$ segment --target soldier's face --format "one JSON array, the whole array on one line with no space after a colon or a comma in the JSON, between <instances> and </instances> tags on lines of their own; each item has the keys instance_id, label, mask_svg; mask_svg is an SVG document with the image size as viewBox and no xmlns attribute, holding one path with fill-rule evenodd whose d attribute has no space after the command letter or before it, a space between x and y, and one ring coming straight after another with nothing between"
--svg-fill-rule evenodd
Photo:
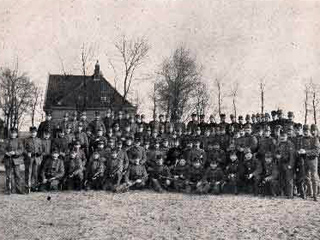
<instances>
[{"instance_id":1,"label":"soldier's face","mask_svg":"<svg viewBox=\"0 0 320 240\"><path fill-rule=\"evenodd\" d=\"M197 130L196 133L197 135L201 135L201 130Z\"/></svg>"},{"instance_id":2,"label":"soldier's face","mask_svg":"<svg viewBox=\"0 0 320 240\"><path fill-rule=\"evenodd\" d=\"M280 138L281 143L282 142L286 142L288 137L287 135L281 135Z\"/></svg>"},{"instance_id":3,"label":"soldier's face","mask_svg":"<svg viewBox=\"0 0 320 240\"><path fill-rule=\"evenodd\" d=\"M181 167L182 166L185 166L186 162L186 160L185 159L181 159L179 163Z\"/></svg>"},{"instance_id":4,"label":"soldier's face","mask_svg":"<svg viewBox=\"0 0 320 240\"><path fill-rule=\"evenodd\" d=\"M98 158L99 160L100 155L98 153L94 153L93 155L93 159L97 160Z\"/></svg>"},{"instance_id":5,"label":"soldier's face","mask_svg":"<svg viewBox=\"0 0 320 240\"><path fill-rule=\"evenodd\" d=\"M317 136L318 133L317 130L312 130L311 132L312 136Z\"/></svg>"},{"instance_id":6,"label":"soldier's face","mask_svg":"<svg viewBox=\"0 0 320 240\"><path fill-rule=\"evenodd\" d=\"M86 115L82 115L81 118L82 122L83 121L87 119Z\"/></svg>"},{"instance_id":7,"label":"soldier's face","mask_svg":"<svg viewBox=\"0 0 320 240\"><path fill-rule=\"evenodd\" d=\"M220 149L220 145L219 144L215 144L214 146L213 144L213 149L215 150L219 150Z\"/></svg>"},{"instance_id":8,"label":"soldier's face","mask_svg":"<svg viewBox=\"0 0 320 240\"><path fill-rule=\"evenodd\" d=\"M50 134L44 134L44 139L49 139L50 138Z\"/></svg>"},{"instance_id":9,"label":"soldier's face","mask_svg":"<svg viewBox=\"0 0 320 240\"><path fill-rule=\"evenodd\" d=\"M177 141L175 141L174 144L175 147L178 147L179 146L179 142Z\"/></svg>"},{"instance_id":10,"label":"soldier's face","mask_svg":"<svg viewBox=\"0 0 320 240\"><path fill-rule=\"evenodd\" d=\"M53 160L57 160L59 156L59 154L55 153L52 155Z\"/></svg>"},{"instance_id":11,"label":"soldier's face","mask_svg":"<svg viewBox=\"0 0 320 240\"><path fill-rule=\"evenodd\" d=\"M239 122L241 124L243 124L243 119L240 119Z\"/></svg>"},{"instance_id":12,"label":"soldier's face","mask_svg":"<svg viewBox=\"0 0 320 240\"><path fill-rule=\"evenodd\" d=\"M245 159L248 160L252 159L252 153L250 152L251 153L246 153L245 155Z\"/></svg>"},{"instance_id":13,"label":"soldier's face","mask_svg":"<svg viewBox=\"0 0 320 240\"><path fill-rule=\"evenodd\" d=\"M235 154L231 154L230 156L230 160L233 162L237 160L237 156Z\"/></svg>"},{"instance_id":14,"label":"soldier's face","mask_svg":"<svg viewBox=\"0 0 320 240\"><path fill-rule=\"evenodd\" d=\"M149 149L150 144L149 146L149 144L145 144L145 148L146 150Z\"/></svg>"},{"instance_id":15,"label":"soldier's face","mask_svg":"<svg viewBox=\"0 0 320 240\"><path fill-rule=\"evenodd\" d=\"M68 135L71 131L71 129L69 128L68 129L67 127L66 132Z\"/></svg>"},{"instance_id":16,"label":"soldier's face","mask_svg":"<svg viewBox=\"0 0 320 240\"><path fill-rule=\"evenodd\" d=\"M163 147L168 147L168 142L166 141L163 142Z\"/></svg>"},{"instance_id":17,"label":"soldier's face","mask_svg":"<svg viewBox=\"0 0 320 240\"><path fill-rule=\"evenodd\" d=\"M214 122L214 118L212 117L210 117L210 122L213 123Z\"/></svg>"},{"instance_id":18,"label":"soldier's face","mask_svg":"<svg viewBox=\"0 0 320 240\"><path fill-rule=\"evenodd\" d=\"M46 120L49 121L53 118L50 116L46 116Z\"/></svg>"},{"instance_id":19,"label":"soldier's face","mask_svg":"<svg viewBox=\"0 0 320 240\"><path fill-rule=\"evenodd\" d=\"M196 162L192 165L196 168L200 168L201 166L200 162Z\"/></svg>"},{"instance_id":20,"label":"soldier's face","mask_svg":"<svg viewBox=\"0 0 320 240\"><path fill-rule=\"evenodd\" d=\"M140 159L138 158L137 157L134 161L135 165L139 165L140 163Z\"/></svg>"},{"instance_id":21,"label":"soldier's face","mask_svg":"<svg viewBox=\"0 0 320 240\"><path fill-rule=\"evenodd\" d=\"M17 138L17 133L15 132L11 132L11 138Z\"/></svg>"},{"instance_id":22,"label":"soldier's face","mask_svg":"<svg viewBox=\"0 0 320 240\"><path fill-rule=\"evenodd\" d=\"M109 112L107 112L106 115L107 118L110 118L111 117L111 113Z\"/></svg>"},{"instance_id":23,"label":"soldier's face","mask_svg":"<svg viewBox=\"0 0 320 240\"><path fill-rule=\"evenodd\" d=\"M97 136L101 136L100 137L103 135L103 131L98 130L100 131L97 132Z\"/></svg>"},{"instance_id":24,"label":"soldier's face","mask_svg":"<svg viewBox=\"0 0 320 240\"><path fill-rule=\"evenodd\" d=\"M196 142L195 146L198 150L200 147L200 143L198 142Z\"/></svg>"},{"instance_id":25,"label":"soldier's face","mask_svg":"<svg viewBox=\"0 0 320 240\"><path fill-rule=\"evenodd\" d=\"M157 143L154 145L155 149L159 149L160 146L159 143Z\"/></svg>"},{"instance_id":26,"label":"soldier's face","mask_svg":"<svg viewBox=\"0 0 320 240\"><path fill-rule=\"evenodd\" d=\"M117 158L117 153L113 152L111 155L112 158L115 159Z\"/></svg>"},{"instance_id":27,"label":"soldier's face","mask_svg":"<svg viewBox=\"0 0 320 240\"><path fill-rule=\"evenodd\" d=\"M210 165L211 169L216 169L217 168L217 164L215 163L211 163Z\"/></svg>"},{"instance_id":28,"label":"soldier's face","mask_svg":"<svg viewBox=\"0 0 320 240\"><path fill-rule=\"evenodd\" d=\"M310 136L310 131L309 130L305 130L304 132L304 136Z\"/></svg>"},{"instance_id":29,"label":"soldier's face","mask_svg":"<svg viewBox=\"0 0 320 240\"><path fill-rule=\"evenodd\" d=\"M162 166L163 164L163 159L161 157L160 160L159 158L157 162L159 166Z\"/></svg>"},{"instance_id":30,"label":"soldier's face","mask_svg":"<svg viewBox=\"0 0 320 240\"><path fill-rule=\"evenodd\" d=\"M59 134L60 138L63 138L65 136L64 132L60 132Z\"/></svg>"},{"instance_id":31,"label":"soldier's face","mask_svg":"<svg viewBox=\"0 0 320 240\"><path fill-rule=\"evenodd\" d=\"M226 130L225 129L221 129L223 130L220 130L220 135L222 135L226 134Z\"/></svg>"},{"instance_id":32,"label":"soldier's face","mask_svg":"<svg viewBox=\"0 0 320 240\"><path fill-rule=\"evenodd\" d=\"M65 116L64 119L64 121L68 121L68 117Z\"/></svg>"},{"instance_id":33,"label":"soldier's face","mask_svg":"<svg viewBox=\"0 0 320 240\"><path fill-rule=\"evenodd\" d=\"M126 127L125 130L126 132L130 132L130 127Z\"/></svg>"},{"instance_id":34,"label":"soldier's face","mask_svg":"<svg viewBox=\"0 0 320 240\"><path fill-rule=\"evenodd\" d=\"M32 131L31 133L31 137L34 138L37 136L37 132L36 131Z\"/></svg>"},{"instance_id":35,"label":"soldier's face","mask_svg":"<svg viewBox=\"0 0 320 240\"><path fill-rule=\"evenodd\" d=\"M132 145L132 140L130 139L129 138L126 142L127 145L130 146Z\"/></svg>"},{"instance_id":36,"label":"soldier's face","mask_svg":"<svg viewBox=\"0 0 320 240\"><path fill-rule=\"evenodd\" d=\"M98 144L98 148L101 150L102 149L104 149L104 144ZM110 144L110 143L109 142L109 144Z\"/></svg>"},{"instance_id":37,"label":"soldier's face","mask_svg":"<svg viewBox=\"0 0 320 240\"><path fill-rule=\"evenodd\" d=\"M78 132L82 132L83 129L82 126L78 126Z\"/></svg>"},{"instance_id":38,"label":"soldier's face","mask_svg":"<svg viewBox=\"0 0 320 240\"><path fill-rule=\"evenodd\" d=\"M162 123L164 121L164 117L162 115L160 118L159 116L159 119Z\"/></svg>"},{"instance_id":39,"label":"soldier's face","mask_svg":"<svg viewBox=\"0 0 320 240\"><path fill-rule=\"evenodd\" d=\"M267 131L264 132L264 136L267 137L269 137L271 134L271 132L267 130Z\"/></svg>"},{"instance_id":40,"label":"soldier's face","mask_svg":"<svg viewBox=\"0 0 320 240\"><path fill-rule=\"evenodd\" d=\"M206 137L210 136L210 131L206 131L205 134L205 136L208 136Z\"/></svg>"},{"instance_id":41,"label":"soldier's face","mask_svg":"<svg viewBox=\"0 0 320 240\"><path fill-rule=\"evenodd\" d=\"M265 157L265 160L267 164L270 164L272 161L272 157Z\"/></svg>"},{"instance_id":42,"label":"soldier's face","mask_svg":"<svg viewBox=\"0 0 320 240\"><path fill-rule=\"evenodd\" d=\"M249 135L250 135L252 131L251 128L247 128L245 131L246 134Z\"/></svg>"},{"instance_id":43,"label":"soldier's face","mask_svg":"<svg viewBox=\"0 0 320 240\"><path fill-rule=\"evenodd\" d=\"M76 153L74 152L73 151L70 155L70 156L73 160L76 156Z\"/></svg>"}]
</instances>

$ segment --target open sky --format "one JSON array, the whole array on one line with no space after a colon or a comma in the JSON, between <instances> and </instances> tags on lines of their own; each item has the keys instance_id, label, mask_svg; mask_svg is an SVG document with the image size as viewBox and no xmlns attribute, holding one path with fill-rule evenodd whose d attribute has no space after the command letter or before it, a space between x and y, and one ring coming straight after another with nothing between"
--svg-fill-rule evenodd
<instances>
[{"instance_id":1,"label":"open sky","mask_svg":"<svg viewBox=\"0 0 320 240\"><path fill-rule=\"evenodd\" d=\"M177 46L182 43L189 47L203 67L203 78L208 84L212 97L212 105L215 101L214 79L224 77L224 93L228 94L233 83L238 81L240 85L238 105L240 114L258 112L260 107L259 96L259 80L264 77L267 85L266 98L266 110L270 111L275 108L282 108L286 111L294 110L299 121L303 118L303 85L311 79L320 83L320 2L309 0L302 1L292 0L245 0L239 1L213 0L66 0L0 0L0 67L13 67L17 58L20 71L27 72L30 77L45 89L49 73L61 73L63 64L65 71L75 74L80 74L80 59L81 47L83 43L96 49L90 62L92 74L94 62L99 59L103 75L113 83L114 73L109 64L109 60L113 61L117 67L119 58L113 44L122 34L132 37L146 36L152 47L149 57L136 76L142 80L134 86L143 102L142 110L151 116L150 105L147 93L151 88L157 70L163 58L169 56ZM225 98L225 113L231 113L231 99Z\"/></svg>"}]
</instances>

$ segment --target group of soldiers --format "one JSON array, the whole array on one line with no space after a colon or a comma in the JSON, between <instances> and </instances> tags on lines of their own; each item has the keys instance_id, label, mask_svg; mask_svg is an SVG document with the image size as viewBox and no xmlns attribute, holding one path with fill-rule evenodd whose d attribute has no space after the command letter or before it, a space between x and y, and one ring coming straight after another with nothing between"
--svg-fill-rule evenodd
<instances>
[{"instance_id":1,"label":"group of soldiers","mask_svg":"<svg viewBox=\"0 0 320 240\"><path fill-rule=\"evenodd\" d=\"M286 118L281 110L273 111L269 114L255 114L236 117L231 114L228 123L225 114L220 114L220 121L216 122L212 115L207 123L204 116L191 115L191 120L186 124L179 118L173 122L165 115L153 116L153 120L147 123L144 115L133 115L128 112L117 112L107 109L105 117L101 118L100 112L96 112L93 121L88 122L85 111L78 116L75 112L71 117L66 113L61 122L53 124L51 112L46 112L46 120L37 127L30 127L30 137L23 139L19 138L17 129L10 129L10 138L3 144L6 175L6 193L28 193L35 191L96 189L121 192L133 189L151 188L158 192L173 191L188 193L205 194L237 193L242 192L256 195L285 196L290 199L297 195L304 199L311 197L317 200L319 178L318 159L320 148L317 125L304 125L294 122L294 114L289 111ZM24 168L24 182L20 172Z\"/></svg>"}]
</instances>

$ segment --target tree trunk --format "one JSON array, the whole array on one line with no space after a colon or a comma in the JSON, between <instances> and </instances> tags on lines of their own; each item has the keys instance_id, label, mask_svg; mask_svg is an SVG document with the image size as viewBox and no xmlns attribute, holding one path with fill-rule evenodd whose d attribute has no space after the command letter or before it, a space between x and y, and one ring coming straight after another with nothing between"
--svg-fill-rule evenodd
<instances>
[{"instance_id":1,"label":"tree trunk","mask_svg":"<svg viewBox=\"0 0 320 240\"><path fill-rule=\"evenodd\" d=\"M307 124L308 116L308 90L306 86L305 93L305 104L304 102L305 108L305 113L304 122L305 126Z\"/></svg>"},{"instance_id":2,"label":"tree trunk","mask_svg":"<svg viewBox=\"0 0 320 240\"><path fill-rule=\"evenodd\" d=\"M317 124L317 120L316 107L316 93L314 90L313 95L313 102L312 100L313 108L314 122L314 124Z\"/></svg>"}]
</instances>

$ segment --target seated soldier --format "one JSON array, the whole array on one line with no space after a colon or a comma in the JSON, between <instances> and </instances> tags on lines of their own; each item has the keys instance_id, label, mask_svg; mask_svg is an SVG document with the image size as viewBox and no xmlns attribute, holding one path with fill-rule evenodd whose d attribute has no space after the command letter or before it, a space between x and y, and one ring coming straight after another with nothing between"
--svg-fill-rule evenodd
<instances>
[{"instance_id":1,"label":"seated soldier","mask_svg":"<svg viewBox=\"0 0 320 240\"><path fill-rule=\"evenodd\" d=\"M83 182L84 176L84 168L82 160L77 154L77 150L76 149L72 149L68 155L66 157L64 162L65 168L65 172L66 174L64 178L64 184L63 188L67 190L81 190Z\"/></svg>"},{"instance_id":2,"label":"seated soldier","mask_svg":"<svg viewBox=\"0 0 320 240\"><path fill-rule=\"evenodd\" d=\"M166 190L168 190L171 184L171 174L169 169L168 166L164 165L163 162L163 156L160 154L156 156L155 165L151 167L148 168L149 177L151 186L154 190L161 193L165 191Z\"/></svg>"},{"instance_id":3,"label":"seated soldier","mask_svg":"<svg viewBox=\"0 0 320 240\"><path fill-rule=\"evenodd\" d=\"M253 192L255 196L258 195L258 187L261 181L262 167L260 162L256 157L255 158L251 152L250 148L246 148L244 151L244 161L242 165L243 169L243 171L240 177L241 177L241 182L244 184L241 186L245 187L248 192L251 193L253 187Z\"/></svg>"},{"instance_id":4,"label":"seated soldier","mask_svg":"<svg viewBox=\"0 0 320 240\"><path fill-rule=\"evenodd\" d=\"M188 169L188 171L185 183L186 185L186 192L189 193L195 193L200 194L204 193L202 191L201 184L202 186L202 179L204 171L204 166L202 160L198 157L190 161L192 162Z\"/></svg>"},{"instance_id":5,"label":"seated soldier","mask_svg":"<svg viewBox=\"0 0 320 240\"><path fill-rule=\"evenodd\" d=\"M47 160L44 164L41 174L42 178L42 183L40 187L40 191L51 190L58 190L60 183L60 182L64 176L65 171L64 167L64 163L62 159L59 156L59 151L57 150L53 150L51 157L47 159Z\"/></svg>"},{"instance_id":6,"label":"seated soldier","mask_svg":"<svg viewBox=\"0 0 320 240\"><path fill-rule=\"evenodd\" d=\"M104 166L105 159L100 155L98 151L94 151L92 154L86 167L85 176L85 183L84 181L85 190L88 190L93 189L98 190L102 189L102 182L104 177L105 165Z\"/></svg>"},{"instance_id":7,"label":"seated soldier","mask_svg":"<svg viewBox=\"0 0 320 240\"><path fill-rule=\"evenodd\" d=\"M216 160L216 162L212 161L209 166L206 170L202 179L203 184L202 185L202 190L200 190L204 193L210 193L219 194L223 192L223 188L225 183L225 175L221 166Z\"/></svg>"},{"instance_id":8,"label":"seated soldier","mask_svg":"<svg viewBox=\"0 0 320 240\"><path fill-rule=\"evenodd\" d=\"M229 155L229 163L227 164L225 172L227 176L227 185L230 189L231 187L231 192L237 195L238 193L239 175L239 160L237 155L235 151L234 152L234 147L229 149L230 150Z\"/></svg>"},{"instance_id":9,"label":"seated soldier","mask_svg":"<svg viewBox=\"0 0 320 240\"><path fill-rule=\"evenodd\" d=\"M129 165L128 169L125 175L125 183L128 189L143 189L145 186L148 179L148 175L145 166L140 164L141 159L138 151L132 151L131 154L131 158L133 163Z\"/></svg>"},{"instance_id":10,"label":"seated soldier","mask_svg":"<svg viewBox=\"0 0 320 240\"><path fill-rule=\"evenodd\" d=\"M86 153L85 155L84 149L81 148L81 144L79 140L75 140L73 143L73 147L71 149L75 150L77 155L77 158L81 159L82 163L82 167L83 166L85 167L87 162Z\"/></svg>"},{"instance_id":11,"label":"seated soldier","mask_svg":"<svg viewBox=\"0 0 320 240\"><path fill-rule=\"evenodd\" d=\"M123 164L123 160L120 155L119 157L118 150L116 149L112 149L110 154L106 162L105 163L106 168L105 169L103 183L103 190L108 190L115 191L119 188L121 180L122 180Z\"/></svg>"},{"instance_id":12,"label":"seated soldier","mask_svg":"<svg viewBox=\"0 0 320 240\"><path fill-rule=\"evenodd\" d=\"M226 163L226 157L225 153L221 148L220 150L220 145L218 141L212 141L214 142L209 142L208 147L207 160L205 164L206 169L207 168L209 167L211 162L217 162L220 166L220 167L224 168Z\"/></svg>"},{"instance_id":13,"label":"seated soldier","mask_svg":"<svg viewBox=\"0 0 320 240\"><path fill-rule=\"evenodd\" d=\"M263 195L270 195L275 197L278 191L279 187L279 167L277 162L274 158L271 152L266 152L262 163L263 171L262 185Z\"/></svg>"},{"instance_id":14,"label":"seated soldier","mask_svg":"<svg viewBox=\"0 0 320 240\"><path fill-rule=\"evenodd\" d=\"M177 163L171 171L174 179L173 182L173 188L177 191L181 192L185 192L186 191L186 187L185 183L188 172L188 167L187 163L185 159L182 158L178 160Z\"/></svg>"}]
</instances>

